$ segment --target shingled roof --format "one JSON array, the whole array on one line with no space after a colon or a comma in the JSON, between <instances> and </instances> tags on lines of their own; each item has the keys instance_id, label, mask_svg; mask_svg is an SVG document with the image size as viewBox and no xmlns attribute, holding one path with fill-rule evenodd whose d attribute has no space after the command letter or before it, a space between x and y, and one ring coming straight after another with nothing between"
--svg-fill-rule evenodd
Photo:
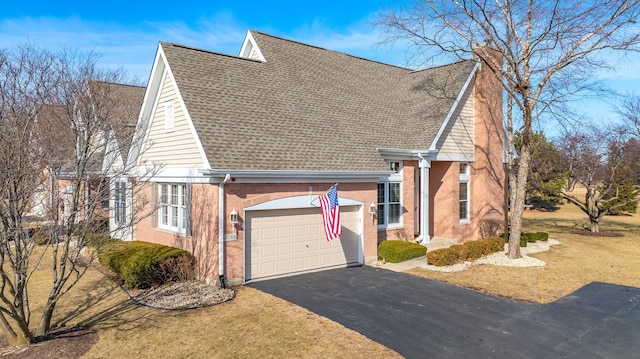
<instances>
[{"instance_id":1,"label":"shingled roof","mask_svg":"<svg viewBox=\"0 0 640 359\"><path fill-rule=\"evenodd\" d=\"M426 150L432 142L474 67L474 61L464 61L421 71L414 71L251 31L253 37L266 62L225 55L169 43L160 43L192 121L212 168L248 170L353 171L376 171L388 168L376 148Z\"/></svg>"},{"instance_id":2,"label":"shingled roof","mask_svg":"<svg viewBox=\"0 0 640 359\"><path fill-rule=\"evenodd\" d=\"M146 91L146 87L133 85L94 81L93 91L105 91L110 101L108 108L110 112L106 117L109 121L111 128L114 132L118 146L122 156L126 157L130 148L141 105Z\"/></svg>"}]
</instances>

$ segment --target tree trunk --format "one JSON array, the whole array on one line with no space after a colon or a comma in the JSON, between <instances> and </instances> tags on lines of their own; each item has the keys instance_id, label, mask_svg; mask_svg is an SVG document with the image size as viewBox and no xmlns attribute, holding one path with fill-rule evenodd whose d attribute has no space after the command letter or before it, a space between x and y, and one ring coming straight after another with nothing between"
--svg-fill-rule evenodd
<instances>
[{"instance_id":1,"label":"tree trunk","mask_svg":"<svg viewBox=\"0 0 640 359\"><path fill-rule=\"evenodd\" d=\"M596 218L590 218L591 226L591 233L599 233L599 220Z\"/></svg>"},{"instance_id":2,"label":"tree trunk","mask_svg":"<svg viewBox=\"0 0 640 359\"><path fill-rule=\"evenodd\" d=\"M29 329L28 323L21 319L13 320L15 327L10 326L4 317L0 321L4 332L7 336L7 340L13 345L30 344L34 343L35 339L33 335Z\"/></svg>"},{"instance_id":3,"label":"tree trunk","mask_svg":"<svg viewBox=\"0 0 640 359\"><path fill-rule=\"evenodd\" d=\"M50 329L51 325L52 316L57 302L53 302L49 301L43 310L38 333L40 335L46 335Z\"/></svg>"},{"instance_id":4,"label":"tree trunk","mask_svg":"<svg viewBox=\"0 0 640 359\"><path fill-rule=\"evenodd\" d=\"M511 260L523 257L520 250L520 240L522 228L522 222L526 193L526 189L530 158L530 141L525 140L526 136L524 136L521 150L517 176L515 179L515 188L512 188L511 201L511 226L509 236L508 256Z\"/></svg>"}]
</instances>

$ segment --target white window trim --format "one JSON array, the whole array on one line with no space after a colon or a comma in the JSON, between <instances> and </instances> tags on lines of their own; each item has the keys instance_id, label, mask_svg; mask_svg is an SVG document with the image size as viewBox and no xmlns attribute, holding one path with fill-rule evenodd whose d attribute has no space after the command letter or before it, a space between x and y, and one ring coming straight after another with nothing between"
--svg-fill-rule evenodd
<instances>
[{"instance_id":1,"label":"white window trim","mask_svg":"<svg viewBox=\"0 0 640 359\"><path fill-rule=\"evenodd\" d=\"M403 228L403 217L402 213L403 203L403 189L401 177L396 175L393 175L388 178L379 181L378 184L384 184L385 197L384 200L384 224L378 224L378 229L394 229ZM399 204L400 208L399 219L398 223L389 224L389 214L390 212L389 193L390 195L389 186L392 183L398 183L400 191L399 196Z\"/></svg>"},{"instance_id":2,"label":"white window trim","mask_svg":"<svg viewBox=\"0 0 640 359\"><path fill-rule=\"evenodd\" d=\"M164 183L157 183L157 201L158 205L157 216L157 227L161 229L181 234L186 234L186 222L185 217L187 214L186 208L187 204L185 204L187 187L186 183ZM172 205L171 200L173 193L173 186L177 186L177 205ZM163 193L163 186L166 186L167 192L167 202L163 203L162 199ZM176 215L177 219L177 226L172 226L172 220L174 215L174 211L177 211ZM166 210L167 216L167 224L163 223L163 216L164 210Z\"/></svg>"},{"instance_id":3,"label":"white window trim","mask_svg":"<svg viewBox=\"0 0 640 359\"><path fill-rule=\"evenodd\" d=\"M172 132L174 129L175 116L174 105L173 100L169 100L164 103L165 117L165 132Z\"/></svg>"},{"instance_id":4,"label":"white window trim","mask_svg":"<svg viewBox=\"0 0 640 359\"><path fill-rule=\"evenodd\" d=\"M466 218L460 218L460 224L467 224L471 223L470 214L471 201L470 180L470 167L471 167L469 163L461 163L461 165L465 164L466 166L464 173L461 170L459 177L459 183L466 183ZM459 203L461 201L459 195L458 199Z\"/></svg>"},{"instance_id":5,"label":"white window trim","mask_svg":"<svg viewBox=\"0 0 640 359\"><path fill-rule=\"evenodd\" d=\"M113 210L114 215L113 219L115 224L119 226L126 225L127 223L127 205L128 189L127 182L123 181L115 181L114 185L114 189Z\"/></svg>"}]
</instances>

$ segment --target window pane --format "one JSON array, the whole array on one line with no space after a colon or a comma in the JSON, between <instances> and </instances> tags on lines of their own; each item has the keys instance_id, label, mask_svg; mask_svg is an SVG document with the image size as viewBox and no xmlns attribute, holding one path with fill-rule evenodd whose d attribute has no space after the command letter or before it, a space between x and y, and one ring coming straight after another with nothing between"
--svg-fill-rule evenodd
<instances>
[{"instance_id":1,"label":"window pane","mask_svg":"<svg viewBox=\"0 0 640 359\"><path fill-rule=\"evenodd\" d=\"M460 183L460 194L459 192L460 199L459 212L459 216L461 220L466 219L468 219L468 183L464 182Z\"/></svg>"},{"instance_id":2,"label":"window pane","mask_svg":"<svg viewBox=\"0 0 640 359\"><path fill-rule=\"evenodd\" d=\"M386 224L385 217L385 205L383 204L378 204L378 214L377 212L378 218L378 225L382 225Z\"/></svg>"},{"instance_id":3,"label":"window pane","mask_svg":"<svg viewBox=\"0 0 640 359\"><path fill-rule=\"evenodd\" d=\"M399 203L400 201L400 183L389 183L389 203Z\"/></svg>"},{"instance_id":4,"label":"window pane","mask_svg":"<svg viewBox=\"0 0 640 359\"><path fill-rule=\"evenodd\" d=\"M389 204L389 218L388 223L391 224L399 224L400 222L400 214L401 208L400 204Z\"/></svg>"},{"instance_id":5,"label":"window pane","mask_svg":"<svg viewBox=\"0 0 640 359\"><path fill-rule=\"evenodd\" d=\"M385 184L383 183L378 183L378 203L385 203Z\"/></svg>"},{"instance_id":6,"label":"window pane","mask_svg":"<svg viewBox=\"0 0 640 359\"><path fill-rule=\"evenodd\" d=\"M168 185L162 185L161 188L161 196L160 203L164 204L168 204L168 189L169 189Z\"/></svg>"},{"instance_id":7,"label":"window pane","mask_svg":"<svg viewBox=\"0 0 640 359\"><path fill-rule=\"evenodd\" d=\"M171 200L171 205L178 205L178 185L171 185L171 194L170 192Z\"/></svg>"},{"instance_id":8,"label":"window pane","mask_svg":"<svg viewBox=\"0 0 640 359\"><path fill-rule=\"evenodd\" d=\"M466 201L462 201L460 202L459 215L461 220L467 219L467 203Z\"/></svg>"},{"instance_id":9,"label":"window pane","mask_svg":"<svg viewBox=\"0 0 640 359\"><path fill-rule=\"evenodd\" d=\"M171 208L171 226L176 227L178 226L178 208L173 206Z\"/></svg>"},{"instance_id":10,"label":"window pane","mask_svg":"<svg viewBox=\"0 0 640 359\"><path fill-rule=\"evenodd\" d=\"M168 224L168 210L167 206L164 206L160 207L160 212L161 224L166 225Z\"/></svg>"},{"instance_id":11,"label":"window pane","mask_svg":"<svg viewBox=\"0 0 640 359\"><path fill-rule=\"evenodd\" d=\"M467 197L468 194L467 187L468 184L466 182L462 182L461 184L460 182L460 201L465 200L465 202L468 198Z\"/></svg>"}]
</instances>

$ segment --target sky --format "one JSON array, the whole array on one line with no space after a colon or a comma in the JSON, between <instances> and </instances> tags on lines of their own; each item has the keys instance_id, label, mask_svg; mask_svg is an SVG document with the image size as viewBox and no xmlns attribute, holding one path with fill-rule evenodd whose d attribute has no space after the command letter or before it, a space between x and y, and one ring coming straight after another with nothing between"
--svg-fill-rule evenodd
<instances>
[{"instance_id":1,"label":"sky","mask_svg":"<svg viewBox=\"0 0 640 359\"><path fill-rule=\"evenodd\" d=\"M255 30L317 46L399 66L407 65L402 46L380 45L380 30L370 25L373 15L384 7L394 7L406 0L394 0L254 1L227 0L135 1L45 1L5 1L0 12L0 48L7 48L27 43L53 50L65 49L96 52L100 57L99 64L106 67L122 68L140 83L147 83L158 42L165 41L232 55L238 54L247 30ZM608 86L621 93L640 93L640 55L633 55L627 60L617 63L618 71L597 73ZM609 100L588 99L576 105L587 115L597 120L616 117Z\"/></svg>"}]
</instances>

